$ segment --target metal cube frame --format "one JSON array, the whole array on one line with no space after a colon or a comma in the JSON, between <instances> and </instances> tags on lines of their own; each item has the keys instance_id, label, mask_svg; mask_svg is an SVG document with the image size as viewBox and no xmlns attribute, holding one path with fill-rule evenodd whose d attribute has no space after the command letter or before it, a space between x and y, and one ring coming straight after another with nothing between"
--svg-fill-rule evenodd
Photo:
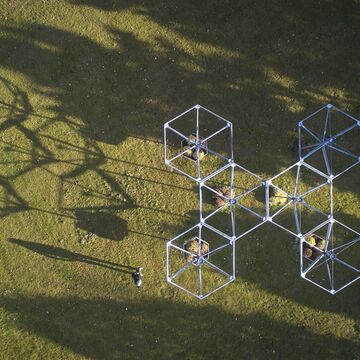
<instances>
[{"instance_id":1,"label":"metal cube frame","mask_svg":"<svg viewBox=\"0 0 360 360\"><path fill-rule=\"evenodd\" d=\"M355 245L359 244L360 238L360 233L331 217L325 224L321 224L310 232L300 238L300 273L301 277L331 294L336 294L356 281L360 278L360 268L342 259L340 254L346 251L351 251ZM348 241L340 245L335 244L333 240L334 226L337 224L344 228L348 231L353 233L353 237ZM324 248L320 249L315 245L310 244L306 239L321 228L325 228L325 234L324 238L319 237L324 243ZM306 263L303 261L307 258L304 254L305 247L317 252L317 256ZM340 271L348 270L344 278L337 279ZM335 265L342 270L335 270ZM316 271L318 276L312 277Z\"/></svg>"},{"instance_id":2,"label":"metal cube frame","mask_svg":"<svg viewBox=\"0 0 360 360\"><path fill-rule=\"evenodd\" d=\"M164 124L164 150L165 164L194 181L199 182L212 174L210 172L205 176L201 174L201 161L199 157L199 151L205 151L208 156L212 155L224 161L224 168L228 162L229 163L233 161L233 144L232 140L233 136L233 126L231 122L200 105L195 105ZM196 139L192 143L189 149L183 150L183 140L188 141L189 135L183 133L176 128L177 122L182 118L189 115L193 111L195 112L193 122L193 128L189 129L190 135L194 134ZM196 165L196 176L190 174L177 166L174 162L185 155L188 150L196 151L196 157L195 161ZM211 148L210 144L210 140L225 131L229 131L230 142L229 143L229 150L227 156L219 153ZM211 116L219 122L218 130L217 129L207 136L202 136L201 132L202 128L200 118L201 112ZM180 152L177 152L175 156L169 156L168 145L168 139L171 134L179 136L180 146ZM186 156L185 156L189 161L193 160Z\"/></svg>"},{"instance_id":3,"label":"metal cube frame","mask_svg":"<svg viewBox=\"0 0 360 360\"><path fill-rule=\"evenodd\" d=\"M229 240L200 223L181 233L171 240L167 242L166 251L166 271L167 281L174 286L199 299L203 299L220 289L224 287L235 280L235 243ZM212 248L210 244L206 241L205 231L210 231L215 236L221 238L222 244ZM213 260L217 255L222 257L222 253L226 251L230 259L226 259L226 263L230 271L227 271L220 265ZM189 240L198 242L197 251L193 252L186 249L182 244L186 244ZM211 271L211 275L214 280L208 284L205 278L205 271ZM183 276L189 273L191 285L189 284L189 280L184 282L178 279ZM204 243L208 245L207 251L203 252L201 245ZM175 259L179 264L174 265ZM189 234L196 232L195 236ZM181 244L176 244L179 240ZM176 254L172 257L172 252Z\"/></svg>"},{"instance_id":4,"label":"metal cube frame","mask_svg":"<svg viewBox=\"0 0 360 360\"><path fill-rule=\"evenodd\" d=\"M260 226L267 221L266 213L265 198L266 181L257 175L243 167L233 162L232 162L205 179L199 183L199 204L200 202L199 211L200 221L210 228L231 240L235 241L246 235ZM215 196L221 197L224 201L224 204L204 217L203 206L203 191L205 190L210 192ZM242 199L260 189L261 188L265 189L263 198L264 202L262 213L256 209L252 209L241 203ZM229 180L229 187L230 193L228 197L219 193L216 189L215 189L206 184L215 177L224 173L229 172L227 176ZM225 209L230 209L229 216L231 225L229 231L225 232L214 226L209 223L210 220L222 212ZM240 171L248 176L253 178L255 182L254 185L238 193L236 190L236 180L234 175L236 171ZM239 229L238 225L239 221L235 215L238 211L242 211L257 220L256 223L245 229Z\"/></svg>"}]
</instances>

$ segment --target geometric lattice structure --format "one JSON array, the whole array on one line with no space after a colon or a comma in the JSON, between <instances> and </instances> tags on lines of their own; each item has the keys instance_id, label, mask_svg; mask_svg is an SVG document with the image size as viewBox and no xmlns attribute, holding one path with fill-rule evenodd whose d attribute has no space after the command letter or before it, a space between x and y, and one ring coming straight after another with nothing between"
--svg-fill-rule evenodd
<instances>
[{"instance_id":1,"label":"geometric lattice structure","mask_svg":"<svg viewBox=\"0 0 360 360\"><path fill-rule=\"evenodd\" d=\"M348 114L330 104L328 104L307 117L298 123L299 143L299 161L313 167L314 171L318 172L333 179L345 173L360 162L360 121Z\"/></svg>"},{"instance_id":2,"label":"geometric lattice structure","mask_svg":"<svg viewBox=\"0 0 360 360\"><path fill-rule=\"evenodd\" d=\"M305 235L300 235L301 276L316 285L332 294L337 293L360 278L360 238L359 233L336 220L333 213L333 197L332 188L333 184L339 176L346 176L347 172L360 163L360 121L332 105L328 104L298 123L299 145L299 164L309 167L320 176L326 177L331 188L331 211L328 221L321 224L311 231L306 230L300 231Z\"/></svg>"},{"instance_id":3,"label":"geometric lattice structure","mask_svg":"<svg viewBox=\"0 0 360 360\"><path fill-rule=\"evenodd\" d=\"M360 233L335 219L333 201L334 181L360 163L360 121L329 104L320 109L298 123L299 146L298 151L298 161L269 180L265 180L233 161L233 130L232 123L200 105L196 105L168 122L164 126L165 163L199 184L199 223L167 242L167 281L201 300L235 280L235 242L266 222L272 223L298 239L300 248L300 276L333 295L360 279Z\"/></svg>"}]
</instances>

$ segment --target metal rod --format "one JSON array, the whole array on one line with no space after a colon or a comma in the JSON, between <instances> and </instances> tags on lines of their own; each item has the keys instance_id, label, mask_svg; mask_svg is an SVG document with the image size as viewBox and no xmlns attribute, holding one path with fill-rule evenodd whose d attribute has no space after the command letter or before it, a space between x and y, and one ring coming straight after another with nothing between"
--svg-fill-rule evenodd
<instances>
[{"instance_id":1,"label":"metal rod","mask_svg":"<svg viewBox=\"0 0 360 360\"><path fill-rule=\"evenodd\" d=\"M241 199L242 198L252 192L255 191L265 185L261 184L260 184L255 187L246 191L235 198L237 200Z\"/></svg>"},{"instance_id":2,"label":"metal rod","mask_svg":"<svg viewBox=\"0 0 360 360\"><path fill-rule=\"evenodd\" d=\"M174 157L169 160L168 161L168 162L172 162L178 158L186 154L188 150L193 150L196 146L194 145L192 146L188 149L187 149L176 155Z\"/></svg>"},{"instance_id":3,"label":"metal rod","mask_svg":"<svg viewBox=\"0 0 360 360\"><path fill-rule=\"evenodd\" d=\"M348 248L350 247L359 241L360 241L360 238L353 240L347 243L341 245L332 249L333 253L334 252L338 250L342 250L338 252L336 252L336 256L337 255L344 251Z\"/></svg>"},{"instance_id":4,"label":"metal rod","mask_svg":"<svg viewBox=\"0 0 360 360\"><path fill-rule=\"evenodd\" d=\"M196 108L196 105L194 106L180 114L181 115L178 115L172 119L170 120L166 123L165 122L165 126L167 124L169 124L179 118L183 116L189 112Z\"/></svg>"},{"instance_id":5,"label":"metal rod","mask_svg":"<svg viewBox=\"0 0 360 360\"><path fill-rule=\"evenodd\" d=\"M351 157L356 159L357 160L358 160L358 156L355 155L345 150L343 150L336 146L332 145L328 145L328 147L337 151Z\"/></svg>"},{"instance_id":6,"label":"metal rod","mask_svg":"<svg viewBox=\"0 0 360 360\"><path fill-rule=\"evenodd\" d=\"M246 231L240 235L236 237L235 241L239 240L239 239L248 234L265 223L268 221L266 220L265 220L261 222L256 225L250 229Z\"/></svg>"},{"instance_id":7,"label":"metal rod","mask_svg":"<svg viewBox=\"0 0 360 360\"><path fill-rule=\"evenodd\" d=\"M201 108L211 114L215 116L215 117L220 119L226 122L226 123L230 123L230 124L232 123L219 115L206 108L205 107L200 105Z\"/></svg>"},{"instance_id":8,"label":"metal rod","mask_svg":"<svg viewBox=\"0 0 360 360\"><path fill-rule=\"evenodd\" d=\"M231 275L226 272L215 265L207 260L204 259L204 263L208 265L208 266L212 268L223 275L229 277L231 277Z\"/></svg>"},{"instance_id":9,"label":"metal rod","mask_svg":"<svg viewBox=\"0 0 360 360\"><path fill-rule=\"evenodd\" d=\"M306 131L313 137L314 137L315 140L319 141L320 144L321 140L316 134L315 134L304 125L301 127Z\"/></svg>"},{"instance_id":10,"label":"metal rod","mask_svg":"<svg viewBox=\"0 0 360 360\"><path fill-rule=\"evenodd\" d=\"M229 246L231 246L230 242L225 244L224 244L211 251L206 254L210 257L210 255L212 255L220 251Z\"/></svg>"},{"instance_id":11,"label":"metal rod","mask_svg":"<svg viewBox=\"0 0 360 360\"><path fill-rule=\"evenodd\" d=\"M186 136L180 132L170 126L166 127L169 129L179 136L186 140L188 140L188 136Z\"/></svg>"},{"instance_id":12,"label":"metal rod","mask_svg":"<svg viewBox=\"0 0 360 360\"><path fill-rule=\"evenodd\" d=\"M209 148L207 148L208 153L209 153L218 157L222 158L222 159L227 161L228 163L228 158L227 158L224 156L214 151Z\"/></svg>"},{"instance_id":13,"label":"metal rod","mask_svg":"<svg viewBox=\"0 0 360 360\"><path fill-rule=\"evenodd\" d=\"M349 268L358 273L360 273L360 269L358 269L347 263L338 258L337 258L333 261L336 261L345 266Z\"/></svg>"},{"instance_id":14,"label":"metal rod","mask_svg":"<svg viewBox=\"0 0 360 360\"><path fill-rule=\"evenodd\" d=\"M224 131L230 128L229 127L227 124L226 126L218 130L214 133L210 135L204 139L201 140L202 143L205 143L206 142L215 136Z\"/></svg>"},{"instance_id":15,"label":"metal rod","mask_svg":"<svg viewBox=\"0 0 360 360\"><path fill-rule=\"evenodd\" d=\"M214 215L218 212L222 210L226 207L229 206L229 203L226 203L219 208L214 211L208 215L203 219L205 221Z\"/></svg>"},{"instance_id":16,"label":"metal rod","mask_svg":"<svg viewBox=\"0 0 360 360\"><path fill-rule=\"evenodd\" d=\"M329 107L327 107L325 119L325 123L324 128L322 140L324 141L326 137L326 134L329 120L330 116L331 108Z\"/></svg>"},{"instance_id":17,"label":"metal rod","mask_svg":"<svg viewBox=\"0 0 360 360\"><path fill-rule=\"evenodd\" d=\"M327 184L329 183L325 182L312 188L307 191L300 196L303 198L304 198L308 195L316 191L326 185L329 185Z\"/></svg>"},{"instance_id":18,"label":"metal rod","mask_svg":"<svg viewBox=\"0 0 360 360\"><path fill-rule=\"evenodd\" d=\"M255 216L261 219L263 219L263 216L248 208L238 203L234 205L237 206L240 208L244 209L244 210L249 212Z\"/></svg>"},{"instance_id":19,"label":"metal rod","mask_svg":"<svg viewBox=\"0 0 360 360\"><path fill-rule=\"evenodd\" d=\"M177 277L184 271L189 267L194 264L194 260L190 261L192 262L189 262L186 264L184 266L171 276L170 277L171 280L176 278Z\"/></svg>"}]
</instances>

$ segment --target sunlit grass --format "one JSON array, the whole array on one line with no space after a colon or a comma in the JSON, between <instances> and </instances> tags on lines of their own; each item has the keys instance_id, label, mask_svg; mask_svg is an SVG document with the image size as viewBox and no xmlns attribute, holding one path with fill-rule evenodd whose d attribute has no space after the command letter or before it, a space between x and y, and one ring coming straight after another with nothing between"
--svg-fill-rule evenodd
<instances>
[{"instance_id":1,"label":"sunlit grass","mask_svg":"<svg viewBox=\"0 0 360 360\"><path fill-rule=\"evenodd\" d=\"M235 123L235 160L267 180L296 161L294 145L296 122L327 102L333 102L356 116L360 115L359 84L356 73L358 57L356 11L360 6L354 2L341 6L332 1L322 5L277 2L267 10L259 3L209 1L202 6L191 2L169 2L158 4L147 2L79 0L23 1L0 2L0 212L1 230L0 253L0 358L132 359L147 358L211 359L324 358L358 359L359 334L359 288L356 284L333 298L300 279L297 248L294 239L268 223L237 243L237 281L200 303L165 283L165 242L198 221L198 190L191 181L163 165L162 123L199 102ZM335 209L341 221L359 229L359 175L354 171L347 179L335 184ZM139 290L132 284L131 273L136 266L144 267L143 287ZM245 176L238 179L238 187L248 187L253 183ZM248 198L246 204L259 207L259 199ZM295 178L288 176L283 180L287 187ZM324 198L312 200L325 207Z\"/></svg>"}]
</instances>

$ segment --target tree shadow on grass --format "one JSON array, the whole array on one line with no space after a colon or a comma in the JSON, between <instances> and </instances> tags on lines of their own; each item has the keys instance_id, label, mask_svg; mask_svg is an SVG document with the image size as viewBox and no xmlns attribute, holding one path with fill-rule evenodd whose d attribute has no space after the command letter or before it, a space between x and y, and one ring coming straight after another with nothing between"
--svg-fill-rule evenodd
<instances>
[{"instance_id":1,"label":"tree shadow on grass","mask_svg":"<svg viewBox=\"0 0 360 360\"><path fill-rule=\"evenodd\" d=\"M273 135L294 130L295 122L288 121L287 117L297 119L291 104L299 103L298 110L305 107L315 108L322 102L319 97L325 97L329 83L337 89L344 85L345 76L351 90L358 90L357 83L347 76L354 70L350 64L358 58L346 45L356 41L351 31L345 32L345 41L338 41L334 47L334 40L343 40L339 34L334 32L323 40L315 61L309 47L304 45L304 37L310 44L310 48L318 49L318 44L313 38L312 33L303 35L300 31L306 30L307 22L300 17L300 29L295 29L296 11L287 5L282 12L279 5L270 9L276 15L270 18L266 9L260 2L254 5L257 11L251 14L249 4L233 6L234 2L224 5L219 2L210 2L200 8L189 1L182 7L175 0L167 5L143 2L134 7L134 15L145 16L151 22L165 27L190 42L199 42L205 48L217 47L218 51L201 52L201 56L192 53L179 46L174 46L174 41L161 33L154 33L150 41L142 41L135 34L109 27L107 31L114 43L113 47L106 48L87 38L65 31L42 25L28 25L24 28L3 28L1 47L10 55L0 61L3 67L26 74L35 84L50 88L42 94L58 104L48 108L66 123L73 117L80 118L85 125L78 125L78 131L86 138L117 145L129 136L160 138L163 121L174 111L180 111L196 99L212 104L219 104L216 112L227 114L241 114L242 123L235 119L234 125L237 130L240 126L250 136L240 138L242 146L246 141L249 149L242 148L245 162L253 162L254 150L259 151L258 156L266 157L266 150L269 146L268 140L259 135L260 131L278 147L284 142L282 137ZM332 0L324 9L320 7L309 13L309 18L321 20L322 26L329 26L328 17L336 23L336 28L343 30L345 15L351 15L350 5L332 17L332 10L339 8ZM80 3L101 8L117 8L132 7L132 2L114 1L104 2L88 0ZM343 70L341 74L331 71L336 61ZM266 112L281 119L272 122L262 114ZM346 101L354 106L359 102L350 96L345 96ZM29 65L30 59L38 59L37 63ZM264 167L270 162L259 159ZM295 33L296 39L289 39L291 32ZM272 151L271 156L285 157ZM260 115L256 122L251 114ZM158 44L158 48L152 45L153 40ZM264 111L259 113L259 107L264 107ZM273 75L281 80L270 79ZM319 75L325 71L327 76ZM336 59L329 63L329 58ZM227 16L229 21L223 21Z\"/></svg>"},{"instance_id":2,"label":"tree shadow on grass","mask_svg":"<svg viewBox=\"0 0 360 360\"><path fill-rule=\"evenodd\" d=\"M66 249L48 245L12 238L7 240L11 243L21 246L38 254L52 259L64 261L75 262L80 262L101 267L120 272L130 274L137 268L129 266L116 263L92 257L74 252L70 251Z\"/></svg>"},{"instance_id":3,"label":"tree shadow on grass","mask_svg":"<svg viewBox=\"0 0 360 360\"><path fill-rule=\"evenodd\" d=\"M197 98L200 103L204 98L208 104L219 104L216 112L227 114L242 114L241 121L234 119L234 128L244 130L244 135L234 144L243 155L242 164L256 171L272 173L282 166L292 163L296 158L283 150L287 132L295 130L295 122L287 120L298 116L293 108L316 108L324 101L318 99L327 97L328 88L339 89L347 83L351 92L356 93L358 89L352 64L358 60L356 52L346 45L356 43L356 33L344 27L346 17L355 14L356 3L349 3L343 8L331 1L325 6L317 6L305 19L295 11L298 6L301 11L308 10L306 5L286 6L281 1L269 9L256 2L254 13L249 13L250 5L246 2L241 5L229 0L225 3L213 1L200 8L189 1L181 8L175 1L160 5L145 1L134 8L134 14L142 14L154 22L167 27L190 42L200 42L205 48L215 46L222 55L210 53L193 54L174 44L165 35L153 35L162 50L155 48L151 42L142 41L132 33L109 27L107 31L115 46L107 48L96 42L70 32L38 24L23 27L4 27L0 38L1 46L8 55L0 60L2 67L27 75L36 86L48 88L41 94L55 103L47 109L55 115L44 126L58 121L68 124L86 140L86 146L100 142L119 144L129 136L161 139L162 126L165 119ZM120 9L134 6L130 1L118 1L74 0L70 3L90 5L102 9ZM89 156L86 162L65 176L80 176L85 170L97 168L104 163L104 153L97 157ZM306 30L308 22L331 34L322 38L321 49L313 34L301 33ZM341 97L353 109L360 108L358 100L347 94ZM18 96L27 112L34 111L18 90ZM33 141L38 152L47 153L36 137ZM309 48L320 49L315 60ZM337 32L328 26L335 21ZM269 17L267 11L282 15ZM82 122L74 123L71 118L78 118ZM17 123L24 121L22 112ZM320 25L310 21L316 19L320 21ZM304 47L304 38L310 44ZM256 122L251 114L259 116ZM298 16L299 30L295 25ZM295 39L288 39L291 32ZM190 64L201 69L197 71ZM336 72L332 70L336 62ZM319 75L325 71L327 76ZM270 113L266 118L264 112Z\"/></svg>"},{"instance_id":4,"label":"tree shadow on grass","mask_svg":"<svg viewBox=\"0 0 360 360\"><path fill-rule=\"evenodd\" d=\"M216 358L233 359L318 359L321 348L321 359L356 359L357 343L353 341L339 338L332 335L315 334L303 327L280 322L261 314L235 315L223 311L216 306L208 305L198 307L167 301L144 299L140 302L127 303L100 299L60 298L39 296L33 297L0 297L0 306L14 317L16 326L48 340L79 355L94 359L140 359L145 357L149 359L179 358L198 359L212 359Z\"/></svg>"},{"instance_id":5,"label":"tree shadow on grass","mask_svg":"<svg viewBox=\"0 0 360 360\"><path fill-rule=\"evenodd\" d=\"M99 211L75 210L74 212L76 219L76 226L81 229L90 232L99 236L105 238L113 240L120 240L124 238L128 233L127 222L114 214L107 212Z\"/></svg>"},{"instance_id":6,"label":"tree shadow on grass","mask_svg":"<svg viewBox=\"0 0 360 360\"><path fill-rule=\"evenodd\" d=\"M42 153L50 157L53 155L42 143L37 133L37 130L30 129L26 124L27 119L28 120L29 116L34 115L34 110L29 100L28 94L11 81L1 76L0 77L0 86L10 97L10 99L0 99L0 110L6 110L7 112L5 119L0 125L0 132L4 132L11 128L15 128L26 138L31 142L33 155L37 153Z\"/></svg>"},{"instance_id":7,"label":"tree shadow on grass","mask_svg":"<svg viewBox=\"0 0 360 360\"><path fill-rule=\"evenodd\" d=\"M0 40L4 49L17 48L29 62L33 59L47 64L45 73L43 66L39 67L35 65L27 66L15 56L11 62L5 62L4 66L13 70L18 69L30 76L35 83L41 86L47 86L49 90L43 91L43 96L60 100L59 105L50 106L48 110L54 113L54 119L46 123L46 127L57 121L67 124L74 130L79 132L85 139L104 142L110 144L119 144L131 133L135 135L144 135L144 131L149 133L150 129L148 122L149 116L142 116L141 120L133 117L134 110L139 108L140 99L145 99L149 96L147 88L143 86L143 82L138 70L139 63L144 63L149 58L151 51L146 45L136 40L131 34L117 32L115 41L126 48L136 50L129 53L130 57L135 56L136 69L132 69L129 64L132 60L128 56L119 55L118 49L107 49L84 37L73 34L69 32L37 24L24 31L19 28L7 28L8 34L12 33L18 39L11 39L6 36ZM56 55L49 51L36 46L30 38L28 42L21 38L23 33L27 38L31 33L41 41L61 48L60 53ZM156 133L161 138L161 117L157 116L159 126L151 125L152 133ZM72 115L86 121L84 126L71 120Z\"/></svg>"},{"instance_id":8,"label":"tree shadow on grass","mask_svg":"<svg viewBox=\"0 0 360 360\"><path fill-rule=\"evenodd\" d=\"M119 10L128 8L130 6L134 5L134 1L124 0L70 0L69 2L72 4L82 6L88 6L96 8L107 11L117 11Z\"/></svg>"},{"instance_id":9,"label":"tree shadow on grass","mask_svg":"<svg viewBox=\"0 0 360 360\"><path fill-rule=\"evenodd\" d=\"M0 176L0 187L1 191L0 206L0 219L14 213L26 211L31 208L28 203L15 189L12 183L5 177Z\"/></svg>"}]
</instances>

